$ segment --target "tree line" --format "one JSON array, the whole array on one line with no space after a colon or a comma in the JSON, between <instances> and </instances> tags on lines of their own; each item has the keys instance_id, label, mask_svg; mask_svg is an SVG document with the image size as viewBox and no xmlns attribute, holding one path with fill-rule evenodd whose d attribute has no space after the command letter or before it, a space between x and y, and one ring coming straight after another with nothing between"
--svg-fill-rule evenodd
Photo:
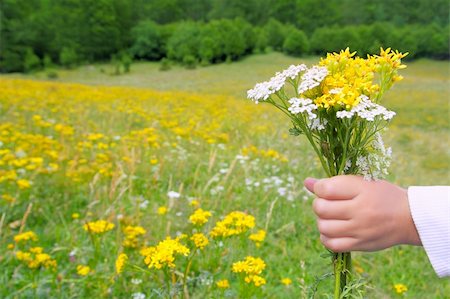
<instances>
[{"instance_id":1,"label":"tree line","mask_svg":"<svg viewBox=\"0 0 450 299\"><path fill-rule=\"evenodd\" d=\"M447 0L377 0L223 0L21 0L2 0L0 10L1 27L0 38L0 72L27 71L56 64L69 67L80 63L111 60L128 62L133 59L157 60L168 59L190 66L236 60L247 54L261 52L271 49L293 55L314 55L349 47L360 55L377 52L380 45L410 52L409 58L425 57L449 59L449 27L448 12L449 4Z\"/></svg>"}]
</instances>

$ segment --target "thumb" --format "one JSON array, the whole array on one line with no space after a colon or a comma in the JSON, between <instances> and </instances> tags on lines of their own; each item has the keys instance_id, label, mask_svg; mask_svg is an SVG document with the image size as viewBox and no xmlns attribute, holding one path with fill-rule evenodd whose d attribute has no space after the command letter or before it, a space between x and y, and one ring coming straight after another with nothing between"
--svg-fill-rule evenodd
<instances>
[{"instance_id":1,"label":"thumb","mask_svg":"<svg viewBox=\"0 0 450 299\"><path fill-rule=\"evenodd\" d=\"M319 180L315 178L311 178L309 177L304 180L304 185L308 191L312 192L313 194L314 192L314 187L315 183Z\"/></svg>"}]
</instances>

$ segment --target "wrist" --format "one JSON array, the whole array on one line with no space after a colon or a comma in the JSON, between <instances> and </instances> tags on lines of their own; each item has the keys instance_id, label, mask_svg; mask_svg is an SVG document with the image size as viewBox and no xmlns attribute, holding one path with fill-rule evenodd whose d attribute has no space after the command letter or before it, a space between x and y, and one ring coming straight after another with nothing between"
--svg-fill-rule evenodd
<instances>
[{"instance_id":1,"label":"wrist","mask_svg":"<svg viewBox=\"0 0 450 299\"><path fill-rule=\"evenodd\" d=\"M401 200L403 201L403 207L404 205L403 213L404 217L402 222L404 226L403 230L404 234L403 241L400 243L410 245L421 246L422 244L417 229L413 220L410 208L408 194L407 190L402 188L401 190L402 192Z\"/></svg>"}]
</instances>

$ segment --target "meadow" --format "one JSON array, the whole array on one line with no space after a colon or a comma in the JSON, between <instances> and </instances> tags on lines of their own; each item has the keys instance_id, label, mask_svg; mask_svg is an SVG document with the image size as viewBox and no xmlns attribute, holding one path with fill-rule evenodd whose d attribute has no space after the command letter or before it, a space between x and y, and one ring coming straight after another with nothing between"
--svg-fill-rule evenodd
<instances>
[{"instance_id":1,"label":"meadow","mask_svg":"<svg viewBox=\"0 0 450 299\"><path fill-rule=\"evenodd\" d=\"M306 298L319 283L316 298L324 298L332 291L331 278L318 279L330 270L330 260L319 240L311 205L313 197L303 188L302 181L307 176L321 177L319 162L302 137L289 136L289 121L272 108L263 104L256 105L245 99L245 91L293 63L317 63L318 58L297 59L276 53L251 56L239 62L186 70L176 66L162 73L157 63L136 63L129 74L113 77L113 67L105 64L86 66L71 70L58 70L58 79L47 82L45 73L0 76L0 246L0 298ZM420 60L409 63L402 80L386 96L384 105L398 113L385 136L394 153L389 179L402 186L436 184L449 184L449 73L448 62ZM450 292L448 280L438 279L421 248L401 246L381 252L354 254L354 270L367 286L366 298L445 298Z\"/></svg>"}]
</instances>

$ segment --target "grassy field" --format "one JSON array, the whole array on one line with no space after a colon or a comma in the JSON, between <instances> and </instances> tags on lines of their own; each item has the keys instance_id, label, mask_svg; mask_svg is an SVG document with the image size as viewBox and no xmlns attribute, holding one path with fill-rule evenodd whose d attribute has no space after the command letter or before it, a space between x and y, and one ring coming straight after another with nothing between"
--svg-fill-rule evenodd
<instances>
[{"instance_id":1,"label":"grassy field","mask_svg":"<svg viewBox=\"0 0 450 299\"><path fill-rule=\"evenodd\" d=\"M29 75L0 76L0 268L0 298L130 298L142 293L148 298L166 298L178 291L178 297L204 298L305 298L311 285L331 268L329 258L320 257L325 251L319 241L311 206L312 197L302 188L302 181L307 176L322 176L318 162L304 140L288 135L289 122L267 105L255 105L245 99L246 90L294 62L317 63L317 57L301 60L274 53L249 57L240 62L187 70L177 67L161 73L158 63L135 63L130 74L112 76L113 68L108 65L83 66L75 70L59 70L57 82L45 82L46 72ZM390 180L403 185L449 184L449 63L424 60L410 63L403 73L404 79L386 96L385 105L396 111L397 115L386 135L386 142L393 147L394 155ZM438 280L421 248L401 246L376 253L354 253L354 268L368 285L367 298L445 298L450 291L448 280ZM168 236L180 236L177 242L185 245L191 253L175 255L175 268L149 269L138 249L155 246ZM251 286L245 283L242 275L231 270L233 264L247 256L260 257L267 265L259 275L267 281L264 286ZM242 229L238 235L225 238L213 237L209 234L226 215L240 210ZM83 226L96 220L105 220L115 225L110 231L95 233L93 229L84 230ZM212 212L206 224L188 220L198 208ZM320 282L317 298L325 298L331 291L331 278ZM208 236L210 243L200 250L191 238L196 232ZM127 254L128 259L122 272L116 272L116 260L121 253ZM32 230L38 240L21 240L16 236ZM409 289L400 295L395 291L394 284L403 284ZM257 234L261 229L267 232L265 240L259 243ZM215 283L227 279L230 288L221 288ZM282 284L288 277L292 284ZM256 217L254 227L250 216Z\"/></svg>"}]
</instances>

